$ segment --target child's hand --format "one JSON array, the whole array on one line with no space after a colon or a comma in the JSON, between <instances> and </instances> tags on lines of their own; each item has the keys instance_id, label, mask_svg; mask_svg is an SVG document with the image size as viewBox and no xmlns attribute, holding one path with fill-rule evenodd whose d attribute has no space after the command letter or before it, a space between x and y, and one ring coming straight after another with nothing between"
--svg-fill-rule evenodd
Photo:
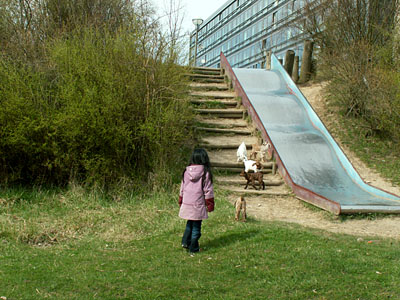
<instances>
[{"instance_id":1,"label":"child's hand","mask_svg":"<svg viewBox=\"0 0 400 300\"><path fill-rule=\"evenodd\" d=\"M214 198L210 198L212 199L207 199L205 200L206 202L207 211L210 212L214 211Z\"/></svg>"}]
</instances>

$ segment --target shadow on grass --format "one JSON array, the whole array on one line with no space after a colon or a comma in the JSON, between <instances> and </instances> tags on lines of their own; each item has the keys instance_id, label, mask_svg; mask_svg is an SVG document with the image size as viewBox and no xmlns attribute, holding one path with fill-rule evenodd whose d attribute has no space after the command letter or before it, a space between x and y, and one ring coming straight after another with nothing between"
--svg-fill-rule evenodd
<instances>
[{"instance_id":1,"label":"shadow on grass","mask_svg":"<svg viewBox=\"0 0 400 300\"><path fill-rule=\"evenodd\" d=\"M258 234L260 230L255 230L254 229L250 230L232 233L226 233L222 234L219 236L206 242L204 242L204 246L208 248L220 248L228 246L239 241L243 241L252 238Z\"/></svg>"}]
</instances>

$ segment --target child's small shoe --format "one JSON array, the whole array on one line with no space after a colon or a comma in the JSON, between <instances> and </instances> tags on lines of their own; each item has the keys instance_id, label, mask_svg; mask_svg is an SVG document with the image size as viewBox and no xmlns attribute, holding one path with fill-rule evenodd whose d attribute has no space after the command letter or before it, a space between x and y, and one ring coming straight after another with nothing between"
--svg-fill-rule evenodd
<instances>
[{"instance_id":1,"label":"child's small shoe","mask_svg":"<svg viewBox=\"0 0 400 300\"><path fill-rule=\"evenodd\" d=\"M182 248L188 249L189 248L188 245L182 244Z\"/></svg>"},{"instance_id":2,"label":"child's small shoe","mask_svg":"<svg viewBox=\"0 0 400 300\"><path fill-rule=\"evenodd\" d=\"M190 252L190 257L194 257L197 253L205 251L202 249L204 248L200 248L199 251L195 252Z\"/></svg>"}]
</instances>

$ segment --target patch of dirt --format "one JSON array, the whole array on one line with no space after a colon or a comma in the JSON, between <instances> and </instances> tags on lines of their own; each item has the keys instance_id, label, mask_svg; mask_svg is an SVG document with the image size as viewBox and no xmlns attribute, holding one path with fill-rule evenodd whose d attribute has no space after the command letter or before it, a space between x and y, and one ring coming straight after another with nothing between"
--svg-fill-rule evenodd
<instances>
[{"instance_id":1,"label":"patch of dirt","mask_svg":"<svg viewBox=\"0 0 400 300\"><path fill-rule=\"evenodd\" d=\"M365 239L373 237L380 237L400 239L400 217L394 215L384 216L370 220L365 218L359 219L347 219L343 220L339 217L333 215L328 212L311 207L306 204L302 201L293 196L286 196L282 197L278 196L260 197L245 197L247 204L247 214L255 219L271 221L278 221L298 224L305 227L320 229L335 233L339 233L352 235L359 239ZM230 195L230 202L234 203L238 196L236 195ZM234 213L234 208L231 212Z\"/></svg>"},{"instance_id":2,"label":"patch of dirt","mask_svg":"<svg viewBox=\"0 0 400 300\"><path fill-rule=\"evenodd\" d=\"M380 237L400 239L400 215L380 215L372 219L365 217L360 219L347 217L343 218L336 216L308 205L294 196L274 196L264 197L252 196L247 198L247 205L248 215L261 220L280 221L294 223L308 227L326 230L330 232L354 235L358 241L362 241L368 237ZM400 196L400 187L394 185L374 170L369 168L336 137L334 137L353 165L364 181L374 186ZM314 84L301 87L302 92L329 130L330 126L336 126L332 116L326 108L321 92L323 84ZM232 195L229 200L233 203L239 195Z\"/></svg>"}]
</instances>

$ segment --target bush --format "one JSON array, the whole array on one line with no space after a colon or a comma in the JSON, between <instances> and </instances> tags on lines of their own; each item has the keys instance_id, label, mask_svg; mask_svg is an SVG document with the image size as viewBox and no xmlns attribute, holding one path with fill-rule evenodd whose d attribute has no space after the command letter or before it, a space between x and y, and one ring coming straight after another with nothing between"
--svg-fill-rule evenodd
<instances>
[{"instance_id":1,"label":"bush","mask_svg":"<svg viewBox=\"0 0 400 300\"><path fill-rule=\"evenodd\" d=\"M389 61L382 57L379 58L379 64L374 66L373 70L366 79L367 85L366 89L368 96L366 97L367 101L367 112L363 118L368 122L371 132L380 134L383 137L392 140L400 147L400 72L395 70L400 70L400 68L396 67L396 63L392 60L390 51ZM383 50L387 53L387 46L381 50Z\"/></svg>"},{"instance_id":2,"label":"bush","mask_svg":"<svg viewBox=\"0 0 400 300\"><path fill-rule=\"evenodd\" d=\"M399 141L400 124L399 87L399 66L395 45L396 23L395 19L398 0L345 0L341 1L329 0L306 0L306 4L303 10L305 17L303 30L312 36L318 47L318 77L327 80L327 94L340 109L345 116L350 117L360 118L367 123L366 134L378 134L382 137Z\"/></svg>"},{"instance_id":3,"label":"bush","mask_svg":"<svg viewBox=\"0 0 400 300\"><path fill-rule=\"evenodd\" d=\"M14 183L19 182L41 184L47 183L64 184L74 180L92 185L109 186L122 181L138 186L156 173L158 186L171 181L171 175L180 172L182 155L191 139L191 115L186 98L187 87L182 68L176 64L176 53L169 48L165 38L159 31L156 23L147 24L143 19L138 18L134 21L137 26L120 26L118 30L107 30L88 26L44 40L41 45L41 52L34 56L40 60L31 59L26 61L17 60L12 53L3 53L0 67L0 182Z\"/></svg>"}]
</instances>

